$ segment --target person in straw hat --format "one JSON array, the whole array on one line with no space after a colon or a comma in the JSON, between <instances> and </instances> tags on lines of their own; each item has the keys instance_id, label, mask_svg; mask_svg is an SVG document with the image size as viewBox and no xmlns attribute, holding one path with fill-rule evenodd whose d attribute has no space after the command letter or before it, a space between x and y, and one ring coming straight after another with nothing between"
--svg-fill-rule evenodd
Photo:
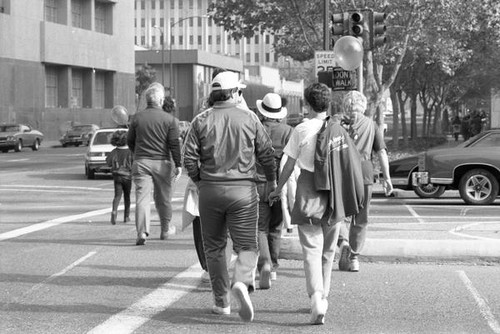
<instances>
[{"instance_id":1,"label":"person in straw hat","mask_svg":"<svg viewBox=\"0 0 500 334\"><path fill-rule=\"evenodd\" d=\"M269 289L271 285L271 280L276 280L281 237L281 226L283 218L281 202L277 201L274 205L270 206L269 201L266 195L266 179L261 166L257 165L257 187L259 194L259 223L258 230L260 255L257 268L260 273L259 287L262 289ZM256 104L263 125L271 139L274 150L274 158L278 167L283 155L283 150L289 139L293 129L287 124L282 122L287 115L287 108L282 105L283 100L278 94L272 93L267 93L262 100L257 100Z\"/></svg>"}]
</instances>

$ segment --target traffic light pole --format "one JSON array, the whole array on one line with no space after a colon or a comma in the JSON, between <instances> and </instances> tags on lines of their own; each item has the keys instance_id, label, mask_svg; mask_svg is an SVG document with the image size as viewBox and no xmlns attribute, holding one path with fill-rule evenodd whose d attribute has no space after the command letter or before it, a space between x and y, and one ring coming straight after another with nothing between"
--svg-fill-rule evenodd
<instances>
[{"instance_id":1,"label":"traffic light pole","mask_svg":"<svg viewBox=\"0 0 500 334\"><path fill-rule=\"evenodd\" d=\"M324 44L324 50L326 51L330 50L330 43L329 28L330 4L330 0L324 0L324 11L323 9L324 17Z\"/></svg>"}]
</instances>

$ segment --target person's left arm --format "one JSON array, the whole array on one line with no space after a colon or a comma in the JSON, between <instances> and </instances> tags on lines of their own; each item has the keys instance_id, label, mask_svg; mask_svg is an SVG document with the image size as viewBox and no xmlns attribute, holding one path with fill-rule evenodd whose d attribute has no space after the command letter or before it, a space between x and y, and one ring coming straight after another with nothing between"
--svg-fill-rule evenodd
<instances>
[{"instance_id":1,"label":"person's left arm","mask_svg":"<svg viewBox=\"0 0 500 334\"><path fill-rule=\"evenodd\" d=\"M387 153L387 149L384 141L382 129L378 127L375 132L374 149L377 153L379 160L381 171L383 175L383 179L381 181L385 191L385 195L388 196L393 192L393 187L390 175L389 168L389 161Z\"/></svg>"},{"instance_id":2,"label":"person's left arm","mask_svg":"<svg viewBox=\"0 0 500 334\"><path fill-rule=\"evenodd\" d=\"M180 137L179 132L179 124L177 119L173 117L173 119L170 123L168 131L168 146L175 165L175 173L176 181L180 177L182 172L181 155L181 151L179 137Z\"/></svg>"},{"instance_id":3,"label":"person's left arm","mask_svg":"<svg viewBox=\"0 0 500 334\"><path fill-rule=\"evenodd\" d=\"M195 127L197 123L195 118L192 123L186 135L182 151L184 165L191 180L197 185L200 180L200 170L199 166L200 154L200 144Z\"/></svg>"}]
</instances>

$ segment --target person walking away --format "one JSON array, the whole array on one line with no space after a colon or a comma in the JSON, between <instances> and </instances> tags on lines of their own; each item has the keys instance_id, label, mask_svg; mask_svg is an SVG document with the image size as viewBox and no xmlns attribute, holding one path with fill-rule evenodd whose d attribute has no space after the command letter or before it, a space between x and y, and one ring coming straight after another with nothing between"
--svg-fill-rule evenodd
<instances>
[{"instance_id":1,"label":"person walking away","mask_svg":"<svg viewBox=\"0 0 500 334\"><path fill-rule=\"evenodd\" d=\"M163 86L154 82L145 92L147 108L134 116L131 122L128 134L128 145L134 155L132 170L133 179L136 189L136 208L135 213L137 233L136 245L144 245L150 233L150 198L152 189L154 186L154 202L160 218L161 230L160 239L163 240L168 238L172 214L171 199L171 194L174 181L173 175L178 179L182 173L178 123L172 115L163 111L162 107L165 97L165 92Z\"/></svg>"},{"instance_id":2,"label":"person walking away","mask_svg":"<svg viewBox=\"0 0 500 334\"><path fill-rule=\"evenodd\" d=\"M350 91L343 97L343 112L349 126L349 132L351 137L354 141L361 156L364 186L364 201L362 210L352 218L349 227L348 231L342 223L339 239L340 251L339 270L355 272L359 271L359 257L365 242L368 222L369 208L372 195L373 177L373 166L371 158L373 152L377 153L380 163L383 178L381 181L387 197L392 193L393 188L389 172L389 165L386 146L384 141L382 129L376 126L373 120L364 115L367 105L366 97L361 93L357 91Z\"/></svg>"},{"instance_id":3,"label":"person walking away","mask_svg":"<svg viewBox=\"0 0 500 334\"><path fill-rule=\"evenodd\" d=\"M271 280L276 280L281 239L281 228L283 217L281 205L281 201L275 202L273 206L269 205L268 193L266 187L267 184L265 175L261 166L257 163L257 188L259 196L259 218L258 223L259 251L260 253L257 268L260 274L259 288L268 290L271 286ZM278 94L272 93L267 93L262 100L256 100L257 109L261 116L261 121L272 141L276 166L280 166L280 162L283 155L283 149L291 136L292 128L281 121L287 116L287 109L282 106L282 99ZM279 172L277 176L279 181Z\"/></svg>"},{"instance_id":4,"label":"person walking away","mask_svg":"<svg viewBox=\"0 0 500 334\"><path fill-rule=\"evenodd\" d=\"M452 123L452 130L455 141L459 141L458 140L460 134L461 126L461 121L459 116L457 115L456 115L453 120Z\"/></svg>"},{"instance_id":5,"label":"person walking away","mask_svg":"<svg viewBox=\"0 0 500 334\"><path fill-rule=\"evenodd\" d=\"M327 298L330 292L331 276L335 251L339 217L328 215L328 191L320 192L316 191L315 172L315 158L318 136L319 132L324 129L327 121L327 112L331 103L331 93L329 88L321 83L315 83L305 88L304 95L311 117L309 121L298 124L293 130L291 137L284 149L287 159L280 177L276 190L270 194L269 199L271 203L279 200L282 190L297 164L301 170L297 182L297 189L294 206L291 217L293 224L298 225L299 239L302 247L307 291L311 304L311 324L315 325L324 324L328 303ZM349 136L341 126L337 125L337 131L343 131L345 137Z\"/></svg>"},{"instance_id":6,"label":"person walking away","mask_svg":"<svg viewBox=\"0 0 500 334\"><path fill-rule=\"evenodd\" d=\"M131 172L132 162L132 155L127 145L127 132L118 130L113 133L111 140L111 144L115 147L106 158L106 163L111 169L114 185L114 198L112 203L111 222L112 226L116 224L118 207L123 193L124 201L124 223L129 222L130 204L130 197L132 182Z\"/></svg>"},{"instance_id":7,"label":"person walking away","mask_svg":"<svg viewBox=\"0 0 500 334\"><path fill-rule=\"evenodd\" d=\"M241 90L246 86L239 83L237 73L226 71L218 74L212 81L210 98L214 106L196 116L193 120L184 145L184 164L189 176L199 188L199 208L206 259L211 281L215 304L212 309L212 313L225 315L230 314L229 277L227 267L225 250L227 242L227 229L233 242L233 248L237 255L231 287L232 294L239 304L239 315L243 321L252 321L254 317L254 310L249 294L255 287L255 272L258 256L257 233L258 209L258 196L255 182L257 161L262 165L271 192L276 186L276 167L271 140L255 114L248 109L240 106Z\"/></svg>"}]
</instances>

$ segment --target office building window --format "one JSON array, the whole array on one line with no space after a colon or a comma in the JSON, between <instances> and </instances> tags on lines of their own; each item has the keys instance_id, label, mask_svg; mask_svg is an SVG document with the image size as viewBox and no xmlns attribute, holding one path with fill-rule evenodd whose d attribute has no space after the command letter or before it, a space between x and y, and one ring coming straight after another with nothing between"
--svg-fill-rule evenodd
<instances>
[{"instance_id":1,"label":"office building window","mask_svg":"<svg viewBox=\"0 0 500 334\"><path fill-rule=\"evenodd\" d=\"M203 44L202 43L202 36L200 35L197 36L198 44L199 45Z\"/></svg>"},{"instance_id":2,"label":"office building window","mask_svg":"<svg viewBox=\"0 0 500 334\"><path fill-rule=\"evenodd\" d=\"M70 107L76 108L80 108L83 106L82 102L83 96L83 72L75 69L72 69L72 93L70 101Z\"/></svg>"},{"instance_id":3,"label":"office building window","mask_svg":"<svg viewBox=\"0 0 500 334\"><path fill-rule=\"evenodd\" d=\"M141 46L145 46L145 36L141 36Z\"/></svg>"},{"instance_id":4,"label":"office building window","mask_svg":"<svg viewBox=\"0 0 500 334\"><path fill-rule=\"evenodd\" d=\"M134 36L134 44L137 45L137 36Z\"/></svg>"},{"instance_id":5,"label":"office building window","mask_svg":"<svg viewBox=\"0 0 500 334\"><path fill-rule=\"evenodd\" d=\"M45 20L51 22L58 23L57 18L57 7L56 0L45 0ZM1 0L0 1L0 6L1 4Z\"/></svg>"},{"instance_id":6,"label":"office building window","mask_svg":"<svg viewBox=\"0 0 500 334\"><path fill-rule=\"evenodd\" d=\"M254 58L254 62L258 63L260 60L259 53L255 53Z\"/></svg>"},{"instance_id":7,"label":"office building window","mask_svg":"<svg viewBox=\"0 0 500 334\"><path fill-rule=\"evenodd\" d=\"M182 46L183 44L183 36L179 36L179 46Z\"/></svg>"},{"instance_id":8,"label":"office building window","mask_svg":"<svg viewBox=\"0 0 500 334\"><path fill-rule=\"evenodd\" d=\"M183 1L185 0L179 0L178 4L178 8L181 9L183 9Z\"/></svg>"},{"instance_id":9,"label":"office building window","mask_svg":"<svg viewBox=\"0 0 500 334\"><path fill-rule=\"evenodd\" d=\"M145 8L145 1L143 1L145 0L141 1L141 10L144 10Z\"/></svg>"},{"instance_id":10,"label":"office building window","mask_svg":"<svg viewBox=\"0 0 500 334\"><path fill-rule=\"evenodd\" d=\"M231 37L229 34L227 37L227 44L230 45L231 43Z\"/></svg>"},{"instance_id":11,"label":"office building window","mask_svg":"<svg viewBox=\"0 0 500 334\"><path fill-rule=\"evenodd\" d=\"M144 29L145 25L145 20L143 17L141 20L141 27L143 27Z\"/></svg>"},{"instance_id":12,"label":"office building window","mask_svg":"<svg viewBox=\"0 0 500 334\"><path fill-rule=\"evenodd\" d=\"M58 107L58 72L56 67L45 67L45 106L51 108Z\"/></svg>"},{"instance_id":13,"label":"office building window","mask_svg":"<svg viewBox=\"0 0 500 334\"><path fill-rule=\"evenodd\" d=\"M216 37L216 45L220 45L221 43L221 37L222 36L218 35Z\"/></svg>"},{"instance_id":14,"label":"office building window","mask_svg":"<svg viewBox=\"0 0 500 334\"><path fill-rule=\"evenodd\" d=\"M175 21L175 20L172 16L170 19L170 25L171 27L174 25Z\"/></svg>"},{"instance_id":15,"label":"office building window","mask_svg":"<svg viewBox=\"0 0 500 334\"><path fill-rule=\"evenodd\" d=\"M134 18L134 26L136 29L137 25L137 20L138 19Z\"/></svg>"},{"instance_id":16,"label":"office building window","mask_svg":"<svg viewBox=\"0 0 500 334\"><path fill-rule=\"evenodd\" d=\"M278 53L274 53L274 62L278 62Z\"/></svg>"},{"instance_id":17,"label":"office building window","mask_svg":"<svg viewBox=\"0 0 500 334\"><path fill-rule=\"evenodd\" d=\"M208 37L208 44L211 45L212 45L212 37L210 34Z\"/></svg>"},{"instance_id":18,"label":"office building window","mask_svg":"<svg viewBox=\"0 0 500 334\"><path fill-rule=\"evenodd\" d=\"M250 38L246 38L246 44L250 44Z\"/></svg>"},{"instance_id":19,"label":"office building window","mask_svg":"<svg viewBox=\"0 0 500 334\"><path fill-rule=\"evenodd\" d=\"M153 36L151 37L152 41L152 45L155 46L156 42L156 36Z\"/></svg>"},{"instance_id":20,"label":"office building window","mask_svg":"<svg viewBox=\"0 0 500 334\"><path fill-rule=\"evenodd\" d=\"M174 0L170 0L170 8L173 9L174 9L175 5L175 4Z\"/></svg>"},{"instance_id":21,"label":"office building window","mask_svg":"<svg viewBox=\"0 0 500 334\"><path fill-rule=\"evenodd\" d=\"M163 29L164 25L164 18L160 18L160 27L162 27Z\"/></svg>"},{"instance_id":22,"label":"office building window","mask_svg":"<svg viewBox=\"0 0 500 334\"><path fill-rule=\"evenodd\" d=\"M258 44L259 42L259 35L255 35L254 39L255 37L255 44Z\"/></svg>"},{"instance_id":23,"label":"office building window","mask_svg":"<svg viewBox=\"0 0 500 334\"><path fill-rule=\"evenodd\" d=\"M197 21L198 21L198 27L201 27L202 25L202 19L200 16Z\"/></svg>"},{"instance_id":24,"label":"office building window","mask_svg":"<svg viewBox=\"0 0 500 334\"><path fill-rule=\"evenodd\" d=\"M112 25L111 22L108 22L112 16L113 15L110 15L111 12L113 7L111 5L103 3L96 3L95 6L95 30L98 32L111 34Z\"/></svg>"},{"instance_id":25,"label":"office building window","mask_svg":"<svg viewBox=\"0 0 500 334\"><path fill-rule=\"evenodd\" d=\"M175 43L175 36L170 36L170 44L174 45Z\"/></svg>"},{"instance_id":26,"label":"office building window","mask_svg":"<svg viewBox=\"0 0 500 334\"><path fill-rule=\"evenodd\" d=\"M72 0L71 3L72 24L73 27L79 28L83 28L83 6L80 0Z\"/></svg>"},{"instance_id":27,"label":"office building window","mask_svg":"<svg viewBox=\"0 0 500 334\"><path fill-rule=\"evenodd\" d=\"M194 37L195 36L191 35L189 37L189 44L192 45L194 44Z\"/></svg>"},{"instance_id":28,"label":"office building window","mask_svg":"<svg viewBox=\"0 0 500 334\"><path fill-rule=\"evenodd\" d=\"M152 27L156 26L156 20L157 19L153 18L151 20L151 25Z\"/></svg>"},{"instance_id":29,"label":"office building window","mask_svg":"<svg viewBox=\"0 0 500 334\"><path fill-rule=\"evenodd\" d=\"M235 40L236 47L237 46L239 46L240 42L240 40L239 39Z\"/></svg>"},{"instance_id":30,"label":"office building window","mask_svg":"<svg viewBox=\"0 0 500 334\"><path fill-rule=\"evenodd\" d=\"M194 5L194 0L189 0L189 9L193 9Z\"/></svg>"},{"instance_id":31,"label":"office building window","mask_svg":"<svg viewBox=\"0 0 500 334\"><path fill-rule=\"evenodd\" d=\"M210 18L207 19L208 23L208 26L211 27L212 25L212 19Z\"/></svg>"},{"instance_id":32,"label":"office building window","mask_svg":"<svg viewBox=\"0 0 500 334\"><path fill-rule=\"evenodd\" d=\"M202 0L198 0L197 3L198 9L201 9L202 7Z\"/></svg>"},{"instance_id":33,"label":"office building window","mask_svg":"<svg viewBox=\"0 0 500 334\"><path fill-rule=\"evenodd\" d=\"M268 35L266 35L265 39L265 43L268 44L270 44L270 36Z\"/></svg>"},{"instance_id":34,"label":"office building window","mask_svg":"<svg viewBox=\"0 0 500 334\"><path fill-rule=\"evenodd\" d=\"M245 62L246 61L248 63L250 63L251 59L251 54L250 53L246 53L245 57L246 56Z\"/></svg>"},{"instance_id":35,"label":"office building window","mask_svg":"<svg viewBox=\"0 0 500 334\"><path fill-rule=\"evenodd\" d=\"M179 22L178 20L178 25L179 27L183 27L184 22L185 21L181 20Z\"/></svg>"},{"instance_id":36,"label":"office building window","mask_svg":"<svg viewBox=\"0 0 500 334\"><path fill-rule=\"evenodd\" d=\"M156 9L156 0L152 0L151 3L151 9L154 10Z\"/></svg>"},{"instance_id":37,"label":"office building window","mask_svg":"<svg viewBox=\"0 0 500 334\"><path fill-rule=\"evenodd\" d=\"M160 9L163 10L164 8L164 2L167 0L160 0Z\"/></svg>"},{"instance_id":38,"label":"office building window","mask_svg":"<svg viewBox=\"0 0 500 334\"><path fill-rule=\"evenodd\" d=\"M95 73L95 88L94 107L100 109L106 108L105 107L105 73L100 71Z\"/></svg>"},{"instance_id":39,"label":"office building window","mask_svg":"<svg viewBox=\"0 0 500 334\"><path fill-rule=\"evenodd\" d=\"M189 26L192 27L193 27L193 24L194 18L189 18Z\"/></svg>"},{"instance_id":40,"label":"office building window","mask_svg":"<svg viewBox=\"0 0 500 334\"><path fill-rule=\"evenodd\" d=\"M268 64L270 61L270 55L271 54L267 53L265 55L265 60Z\"/></svg>"}]
</instances>

